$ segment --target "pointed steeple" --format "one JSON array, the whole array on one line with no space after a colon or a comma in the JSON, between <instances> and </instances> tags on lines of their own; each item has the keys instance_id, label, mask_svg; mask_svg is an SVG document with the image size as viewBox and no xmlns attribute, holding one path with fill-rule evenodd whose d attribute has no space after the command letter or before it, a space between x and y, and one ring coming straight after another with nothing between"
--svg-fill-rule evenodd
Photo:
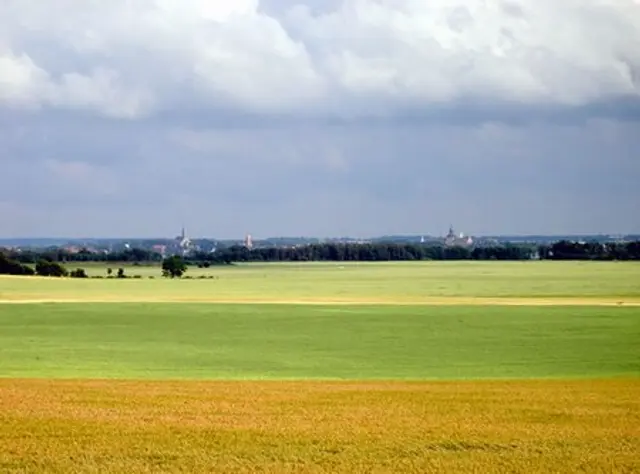
<instances>
[{"instance_id":1,"label":"pointed steeple","mask_svg":"<svg viewBox=\"0 0 640 474\"><path fill-rule=\"evenodd\" d=\"M455 232L453 228L453 225L450 225L448 236L452 236L455 237Z\"/></svg>"}]
</instances>

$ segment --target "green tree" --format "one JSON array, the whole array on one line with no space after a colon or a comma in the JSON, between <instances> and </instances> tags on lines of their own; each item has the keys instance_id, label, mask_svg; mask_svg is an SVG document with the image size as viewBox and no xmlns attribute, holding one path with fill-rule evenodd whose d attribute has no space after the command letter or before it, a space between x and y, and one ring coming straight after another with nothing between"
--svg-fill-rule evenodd
<instances>
[{"instance_id":1,"label":"green tree","mask_svg":"<svg viewBox=\"0 0 640 474\"><path fill-rule=\"evenodd\" d=\"M41 276L55 277L59 277L68 276L67 270L60 264L56 262L45 260L39 260L36 265L36 273Z\"/></svg>"},{"instance_id":2,"label":"green tree","mask_svg":"<svg viewBox=\"0 0 640 474\"><path fill-rule=\"evenodd\" d=\"M124 268L119 268L117 272L117 278L126 278Z\"/></svg>"},{"instance_id":3,"label":"green tree","mask_svg":"<svg viewBox=\"0 0 640 474\"><path fill-rule=\"evenodd\" d=\"M7 258L1 251L0 253L0 274L21 275L33 275L35 272L31 267L24 265L12 259Z\"/></svg>"},{"instance_id":4,"label":"green tree","mask_svg":"<svg viewBox=\"0 0 640 474\"><path fill-rule=\"evenodd\" d=\"M178 256L173 256L167 258L163 260L162 267L162 273L164 277L176 278L180 278L187 270L187 266L185 262L182 257Z\"/></svg>"}]
</instances>

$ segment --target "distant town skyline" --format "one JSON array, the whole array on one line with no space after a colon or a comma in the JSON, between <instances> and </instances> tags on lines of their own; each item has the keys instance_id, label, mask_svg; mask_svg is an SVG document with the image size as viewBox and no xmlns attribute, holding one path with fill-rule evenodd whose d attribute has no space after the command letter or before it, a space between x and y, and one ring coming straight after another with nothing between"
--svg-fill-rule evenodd
<instances>
[{"instance_id":1,"label":"distant town skyline","mask_svg":"<svg viewBox=\"0 0 640 474\"><path fill-rule=\"evenodd\" d=\"M261 241L271 239L316 239L320 240L343 239L378 239L388 237L413 238L419 241L425 241L425 239L440 239L451 244L458 243L469 245L477 238L506 237L522 238L531 237L556 238L568 237L597 236L614 238L628 236L639 236L640 232L636 233L632 232L625 233L607 232L581 233L548 234L542 233L519 234L499 233L486 233L486 234L458 232L454 226L450 226L447 232L433 233L420 233L402 232L383 234L359 235L352 234L334 235L279 234L265 235L256 235L249 233L242 235L228 236L212 235L190 235L184 226L181 230L180 235L176 236L168 235L147 235L143 236L127 235L85 235L73 236L69 235L19 236L12 237L0 236L0 242L12 240L68 240L73 241L106 239L123 241L132 240L160 240L172 242L179 247L188 248L194 240L213 240L236 241L251 245L256 241Z\"/></svg>"}]
</instances>

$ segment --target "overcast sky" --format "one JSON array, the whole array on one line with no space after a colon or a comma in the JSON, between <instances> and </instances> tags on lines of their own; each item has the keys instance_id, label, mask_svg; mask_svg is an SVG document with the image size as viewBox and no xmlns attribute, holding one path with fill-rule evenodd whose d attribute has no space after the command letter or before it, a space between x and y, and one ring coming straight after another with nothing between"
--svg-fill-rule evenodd
<instances>
[{"instance_id":1,"label":"overcast sky","mask_svg":"<svg viewBox=\"0 0 640 474\"><path fill-rule=\"evenodd\" d=\"M450 224L469 234L507 234L640 233L640 2L631 0L1 0L0 9L0 237L37 236L174 236L184 223L190 236L243 237L248 231L258 238L283 235L366 236L396 233L445 234Z\"/></svg>"}]
</instances>

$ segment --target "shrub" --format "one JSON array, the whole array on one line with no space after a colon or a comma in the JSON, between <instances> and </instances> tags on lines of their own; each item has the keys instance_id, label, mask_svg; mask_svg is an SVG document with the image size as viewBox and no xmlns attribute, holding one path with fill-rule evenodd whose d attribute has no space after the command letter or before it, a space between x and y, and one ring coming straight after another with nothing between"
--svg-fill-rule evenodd
<instances>
[{"instance_id":1,"label":"shrub","mask_svg":"<svg viewBox=\"0 0 640 474\"><path fill-rule=\"evenodd\" d=\"M70 272L70 277L75 278L88 278L88 275L87 275L85 270L81 268L79 268Z\"/></svg>"},{"instance_id":2,"label":"shrub","mask_svg":"<svg viewBox=\"0 0 640 474\"><path fill-rule=\"evenodd\" d=\"M125 272L123 268L119 268L117 272L117 278L122 278L120 279L126 278Z\"/></svg>"},{"instance_id":3,"label":"shrub","mask_svg":"<svg viewBox=\"0 0 640 474\"><path fill-rule=\"evenodd\" d=\"M68 272L63 266L56 262L45 260L39 260L36 265L36 273L41 276L56 277L60 277L67 276Z\"/></svg>"}]
</instances>

